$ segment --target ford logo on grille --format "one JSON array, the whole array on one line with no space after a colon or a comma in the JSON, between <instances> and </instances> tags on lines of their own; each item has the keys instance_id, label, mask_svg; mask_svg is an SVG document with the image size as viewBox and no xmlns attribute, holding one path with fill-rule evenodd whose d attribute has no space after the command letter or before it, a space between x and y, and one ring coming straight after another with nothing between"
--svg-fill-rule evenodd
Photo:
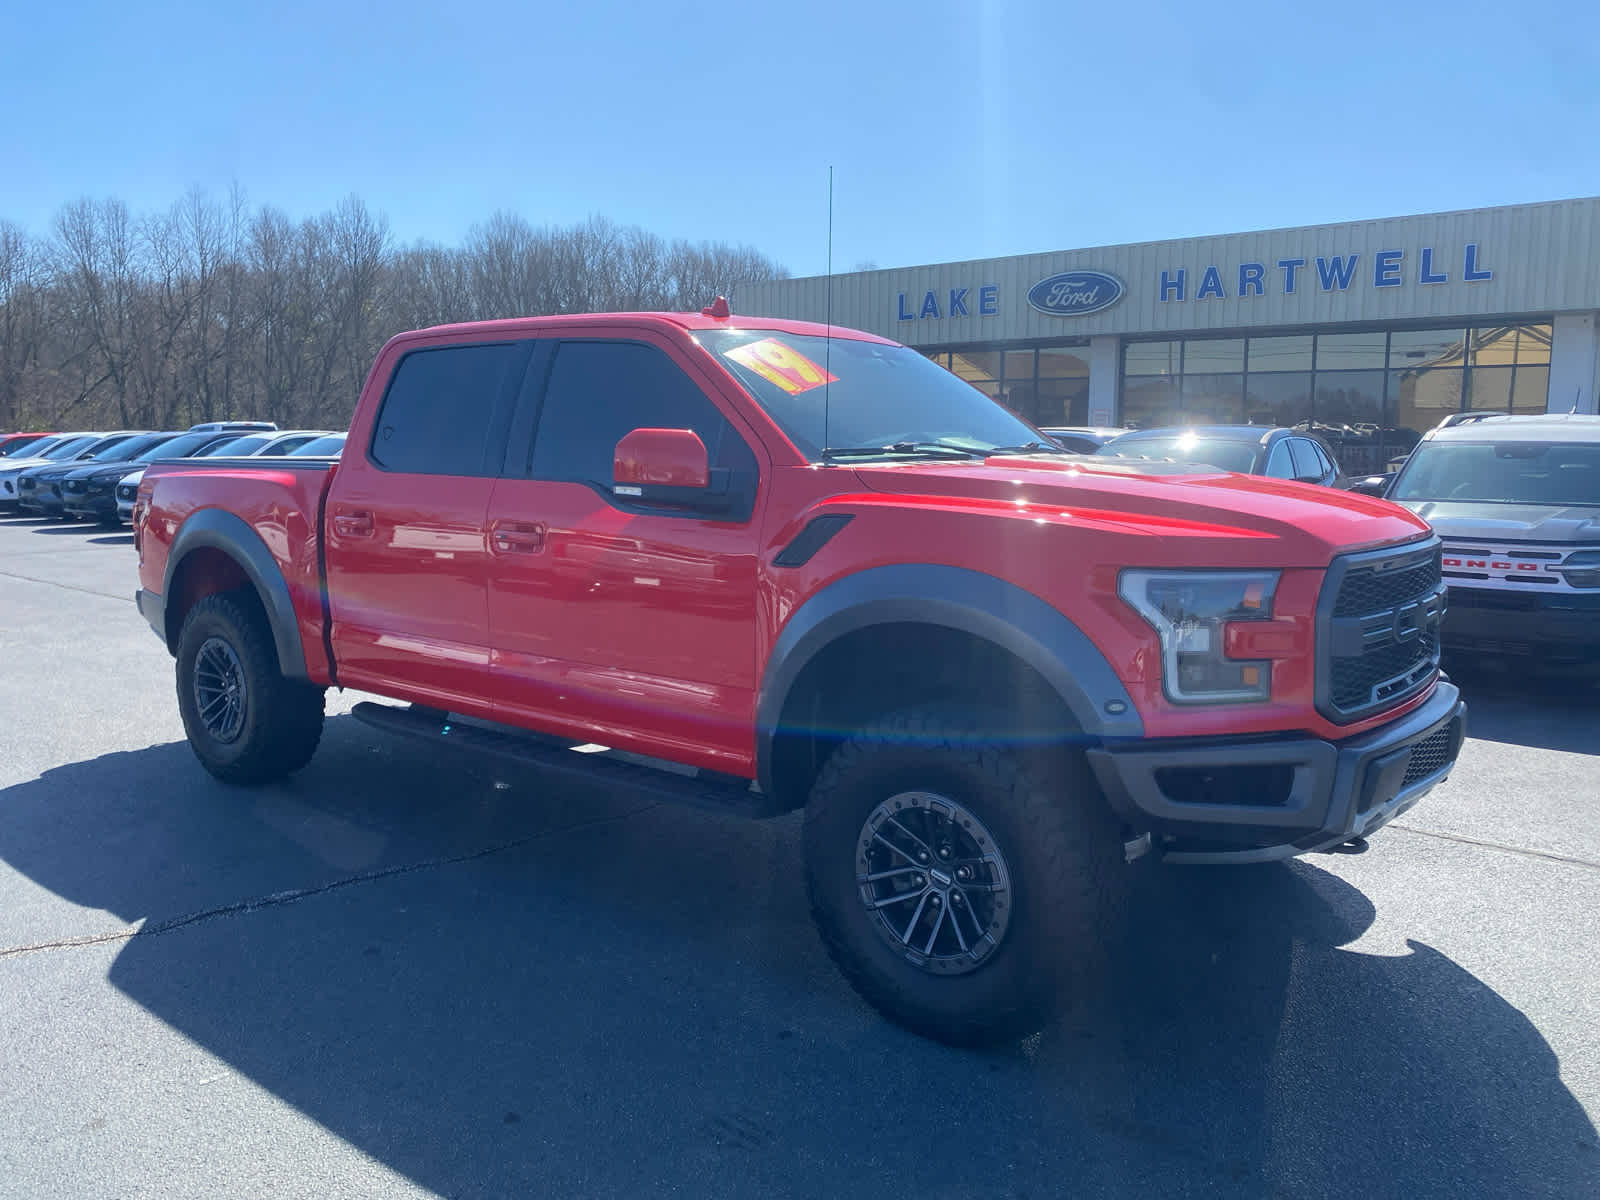
<instances>
[{"instance_id":1,"label":"ford logo on grille","mask_svg":"<svg viewBox=\"0 0 1600 1200\"><path fill-rule=\"evenodd\" d=\"M1053 275L1036 283L1027 293L1027 301L1036 311L1053 316L1079 316L1099 312L1112 306L1122 298L1125 288L1121 280L1108 273L1092 270L1074 270Z\"/></svg>"}]
</instances>

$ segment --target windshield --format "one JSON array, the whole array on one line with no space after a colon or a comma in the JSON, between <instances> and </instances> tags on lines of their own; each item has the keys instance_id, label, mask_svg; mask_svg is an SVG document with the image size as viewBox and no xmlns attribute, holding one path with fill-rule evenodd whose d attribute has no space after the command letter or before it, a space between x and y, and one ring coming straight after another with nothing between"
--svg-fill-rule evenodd
<instances>
[{"instance_id":1,"label":"windshield","mask_svg":"<svg viewBox=\"0 0 1600 1200\"><path fill-rule=\"evenodd\" d=\"M186 457L216 438L216 433L204 432L171 436L137 454L131 461L146 463L161 458L173 458Z\"/></svg>"},{"instance_id":2,"label":"windshield","mask_svg":"<svg viewBox=\"0 0 1600 1200\"><path fill-rule=\"evenodd\" d=\"M200 457L246 455L270 441L271 437L258 435L236 438L213 447L203 452Z\"/></svg>"},{"instance_id":3,"label":"windshield","mask_svg":"<svg viewBox=\"0 0 1600 1200\"><path fill-rule=\"evenodd\" d=\"M92 435L87 435L71 438L61 443L39 456L52 461L62 461L67 460L80 453L95 442L96 438Z\"/></svg>"},{"instance_id":4,"label":"windshield","mask_svg":"<svg viewBox=\"0 0 1600 1200\"><path fill-rule=\"evenodd\" d=\"M170 439L170 434L128 436L88 456L90 462L119 462L126 461L143 452Z\"/></svg>"},{"instance_id":5,"label":"windshield","mask_svg":"<svg viewBox=\"0 0 1600 1200\"><path fill-rule=\"evenodd\" d=\"M14 455L29 456L42 446L47 447L53 439L25 436L0 439L0 457L10 457Z\"/></svg>"},{"instance_id":6,"label":"windshield","mask_svg":"<svg viewBox=\"0 0 1600 1200\"><path fill-rule=\"evenodd\" d=\"M1136 459L1175 460L1212 466L1224 471L1249 473L1253 470L1257 448L1256 443L1205 437L1187 433L1158 437L1131 436L1115 438L1100 447L1095 453L1100 456Z\"/></svg>"},{"instance_id":7,"label":"windshield","mask_svg":"<svg viewBox=\"0 0 1600 1200\"><path fill-rule=\"evenodd\" d=\"M1413 453L1389 497L1395 500L1600 506L1600 444L1534 442L1477 443L1426 442Z\"/></svg>"},{"instance_id":8,"label":"windshield","mask_svg":"<svg viewBox=\"0 0 1600 1200\"><path fill-rule=\"evenodd\" d=\"M710 349L809 459L820 460L824 448L846 449L941 443L956 451L978 451L1042 442L1042 434L970 385L906 346L749 329L699 333L700 343Z\"/></svg>"},{"instance_id":9,"label":"windshield","mask_svg":"<svg viewBox=\"0 0 1600 1200\"><path fill-rule=\"evenodd\" d=\"M0 457L29 458L38 457L48 452L50 448L58 444L61 439L54 437L30 439L13 439L0 444Z\"/></svg>"},{"instance_id":10,"label":"windshield","mask_svg":"<svg viewBox=\"0 0 1600 1200\"><path fill-rule=\"evenodd\" d=\"M337 456L341 454L346 438L345 434L337 434L314 439L289 452L293 456Z\"/></svg>"}]
</instances>

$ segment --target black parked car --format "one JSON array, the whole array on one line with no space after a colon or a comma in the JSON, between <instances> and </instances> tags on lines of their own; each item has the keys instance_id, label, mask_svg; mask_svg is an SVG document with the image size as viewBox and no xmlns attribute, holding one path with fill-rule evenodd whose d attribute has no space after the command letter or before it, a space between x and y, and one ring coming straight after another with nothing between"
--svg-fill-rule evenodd
<instances>
[{"instance_id":1,"label":"black parked car","mask_svg":"<svg viewBox=\"0 0 1600 1200\"><path fill-rule=\"evenodd\" d=\"M41 465L22 471L17 478L18 507L25 513L57 518L63 515L63 503L59 488L59 478L77 467L89 462L118 461L147 447L146 439L168 436L150 431L120 431L103 435L68 461Z\"/></svg>"},{"instance_id":2,"label":"black parked car","mask_svg":"<svg viewBox=\"0 0 1600 1200\"><path fill-rule=\"evenodd\" d=\"M1353 482L1343 474L1330 450L1319 439L1293 429L1262 426L1213 425L1207 426L1159 428L1124 433L1101 446L1096 455L1129 459L1176 460L1208 465L1227 471L1340 488L1350 488Z\"/></svg>"},{"instance_id":3,"label":"black parked car","mask_svg":"<svg viewBox=\"0 0 1600 1200\"><path fill-rule=\"evenodd\" d=\"M117 484L131 472L156 459L191 457L220 442L234 440L238 435L231 432L203 431L165 434L141 451L126 459L76 465L61 476L58 484L65 514L83 519L92 519L109 526L119 524Z\"/></svg>"}]
</instances>

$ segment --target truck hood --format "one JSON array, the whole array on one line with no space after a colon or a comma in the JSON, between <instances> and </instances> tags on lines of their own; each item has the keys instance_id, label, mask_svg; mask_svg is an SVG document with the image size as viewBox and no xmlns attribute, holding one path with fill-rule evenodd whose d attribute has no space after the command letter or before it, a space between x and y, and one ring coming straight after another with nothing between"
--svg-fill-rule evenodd
<instances>
[{"instance_id":1,"label":"truck hood","mask_svg":"<svg viewBox=\"0 0 1600 1200\"><path fill-rule=\"evenodd\" d=\"M1504 542L1551 543L1600 542L1600 507L1582 506L1466 503L1445 501L1405 501L1404 506L1432 525L1441 536Z\"/></svg>"},{"instance_id":2,"label":"truck hood","mask_svg":"<svg viewBox=\"0 0 1600 1200\"><path fill-rule=\"evenodd\" d=\"M1335 554L1413 541L1430 533L1426 522L1398 505L1340 490L1217 471L1187 464L1115 460L1084 456L1005 456L967 462L898 462L855 466L861 485L874 492L995 504L1011 512L1052 508L1075 520L1118 526L1128 532L1232 541L1227 564L1324 568Z\"/></svg>"}]
</instances>

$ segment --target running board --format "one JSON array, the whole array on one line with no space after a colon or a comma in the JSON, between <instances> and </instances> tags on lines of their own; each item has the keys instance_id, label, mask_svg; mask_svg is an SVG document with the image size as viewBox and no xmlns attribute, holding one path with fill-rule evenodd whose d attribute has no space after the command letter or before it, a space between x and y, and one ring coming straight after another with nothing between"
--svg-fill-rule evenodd
<instances>
[{"instance_id":1,"label":"running board","mask_svg":"<svg viewBox=\"0 0 1600 1200\"><path fill-rule=\"evenodd\" d=\"M353 707L350 715L369 726L436 745L485 754L571 780L615 786L668 802L755 818L773 817L788 811L743 778L669 764L658 767L645 765L654 760L614 750L523 731L512 732L452 718L449 714L420 706L402 707L361 701Z\"/></svg>"}]
</instances>

